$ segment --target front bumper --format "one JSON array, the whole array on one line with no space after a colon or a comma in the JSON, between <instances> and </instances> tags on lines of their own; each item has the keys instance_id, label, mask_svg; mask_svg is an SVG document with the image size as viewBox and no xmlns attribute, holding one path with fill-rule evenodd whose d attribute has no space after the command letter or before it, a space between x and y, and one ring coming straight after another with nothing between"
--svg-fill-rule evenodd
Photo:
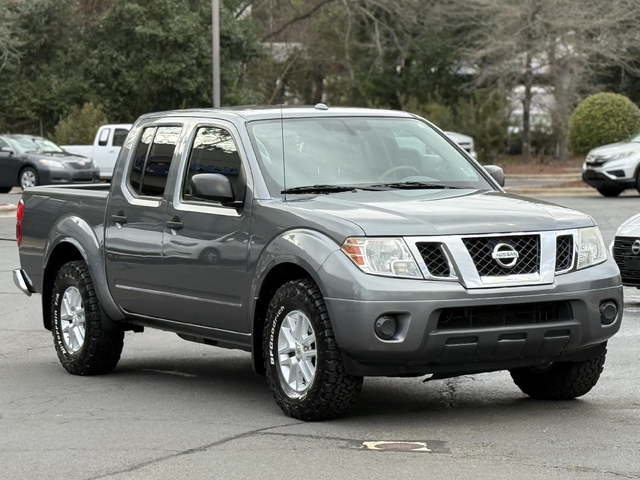
<instances>
[{"instance_id":1,"label":"front bumper","mask_svg":"<svg viewBox=\"0 0 640 480\"><path fill-rule=\"evenodd\" d=\"M100 174L98 170L77 170L67 169L65 170L42 170L38 172L39 176L40 184L45 185L63 184L84 183L95 183L100 182Z\"/></svg>"},{"instance_id":2,"label":"front bumper","mask_svg":"<svg viewBox=\"0 0 640 480\"><path fill-rule=\"evenodd\" d=\"M602 345L619 330L622 317L623 295L619 272L611 257L603 264L580 271L557 276L552 284L530 286L475 289L466 289L458 282L425 281L384 278L363 274L340 252L335 252L318 271L326 290L325 297L337 341L343 353L347 369L351 374L396 376L434 373L444 375L500 370L569 359ZM444 309L503 305L536 304L547 302L565 302L570 305L571 318L538 323L453 329L439 326L440 316ZM384 314L392 315L398 320L397 334L391 340L382 340L374 333L375 320ZM619 309L616 319L609 325L603 325L599 308L601 301L613 300Z\"/></svg>"},{"instance_id":3,"label":"front bumper","mask_svg":"<svg viewBox=\"0 0 640 480\"><path fill-rule=\"evenodd\" d=\"M609 161L600 165L593 165L584 163L582 169L582 178L585 183L597 189L609 188L616 189L630 189L636 187L636 175L640 159L633 157L622 159Z\"/></svg>"}]
</instances>

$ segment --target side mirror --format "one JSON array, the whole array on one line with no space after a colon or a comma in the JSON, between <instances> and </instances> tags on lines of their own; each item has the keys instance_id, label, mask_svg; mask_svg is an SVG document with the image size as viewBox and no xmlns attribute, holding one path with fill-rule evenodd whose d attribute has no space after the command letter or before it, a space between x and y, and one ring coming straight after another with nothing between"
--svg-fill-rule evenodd
<instances>
[{"instance_id":1,"label":"side mirror","mask_svg":"<svg viewBox=\"0 0 640 480\"><path fill-rule=\"evenodd\" d=\"M0 153L4 153L10 156L14 154L14 151L9 147L0 147Z\"/></svg>"},{"instance_id":2,"label":"side mirror","mask_svg":"<svg viewBox=\"0 0 640 480\"><path fill-rule=\"evenodd\" d=\"M211 173L197 174L192 176L190 181L191 195L196 198L221 202L223 204L230 204L234 206L239 206L243 202L236 202L236 197L230 182L226 175Z\"/></svg>"},{"instance_id":3,"label":"side mirror","mask_svg":"<svg viewBox=\"0 0 640 480\"><path fill-rule=\"evenodd\" d=\"M505 176L502 168L498 166L493 165L489 165L484 167L485 171L503 188L505 184Z\"/></svg>"}]
</instances>

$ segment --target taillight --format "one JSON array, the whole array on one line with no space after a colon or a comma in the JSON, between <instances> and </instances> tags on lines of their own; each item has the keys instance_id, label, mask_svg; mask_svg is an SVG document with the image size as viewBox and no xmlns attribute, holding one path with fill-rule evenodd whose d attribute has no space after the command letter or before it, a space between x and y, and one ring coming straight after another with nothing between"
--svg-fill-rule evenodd
<instances>
[{"instance_id":1,"label":"taillight","mask_svg":"<svg viewBox=\"0 0 640 480\"><path fill-rule=\"evenodd\" d=\"M24 201L21 199L18 204L17 208L16 221L16 237L17 245L20 246L22 241L22 224L24 216Z\"/></svg>"}]
</instances>

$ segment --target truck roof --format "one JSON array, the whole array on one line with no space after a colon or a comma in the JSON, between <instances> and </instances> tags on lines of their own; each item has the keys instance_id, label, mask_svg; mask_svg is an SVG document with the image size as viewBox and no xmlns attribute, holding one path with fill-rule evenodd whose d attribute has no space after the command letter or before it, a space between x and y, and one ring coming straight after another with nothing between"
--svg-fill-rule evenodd
<instances>
[{"instance_id":1,"label":"truck roof","mask_svg":"<svg viewBox=\"0 0 640 480\"><path fill-rule=\"evenodd\" d=\"M148 118L178 116L192 116L205 117L209 116L242 118L247 121L276 119L285 118L284 119L323 116L327 117L344 116L360 116L397 117L412 118L411 114L402 111L346 107L327 107L321 103L315 106L242 106L218 108L219 109L210 108L177 110L145 114L140 118Z\"/></svg>"}]
</instances>

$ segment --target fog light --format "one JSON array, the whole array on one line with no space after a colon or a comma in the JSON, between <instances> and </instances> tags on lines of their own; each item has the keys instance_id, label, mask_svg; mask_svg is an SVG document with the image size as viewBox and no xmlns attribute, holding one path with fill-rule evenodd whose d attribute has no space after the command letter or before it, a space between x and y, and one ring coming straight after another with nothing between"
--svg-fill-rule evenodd
<instances>
[{"instance_id":1,"label":"fog light","mask_svg":"<svg viewBox=\"0 0 640 480\"><path fill-rule=\"evenodd\" d=\"M615 301L611 300L606 300L601 302L599 307L601 315L600 316L602 325L608 325L612 324L616 320L618 313L618 307Z\"/></svg>"},{"instance_id":2,"label":"fog light","mask_svg":"<svg viewBox=\"0 0 640 480\"><path fill-rule=\"evenodd\" d=\"M374 329L376 334L380 339L387 340L393 337L396 332L397 328L397 323L394 317L390 315L383 315L376 320L375 327Z\"/></svg>"}]
</instances>

